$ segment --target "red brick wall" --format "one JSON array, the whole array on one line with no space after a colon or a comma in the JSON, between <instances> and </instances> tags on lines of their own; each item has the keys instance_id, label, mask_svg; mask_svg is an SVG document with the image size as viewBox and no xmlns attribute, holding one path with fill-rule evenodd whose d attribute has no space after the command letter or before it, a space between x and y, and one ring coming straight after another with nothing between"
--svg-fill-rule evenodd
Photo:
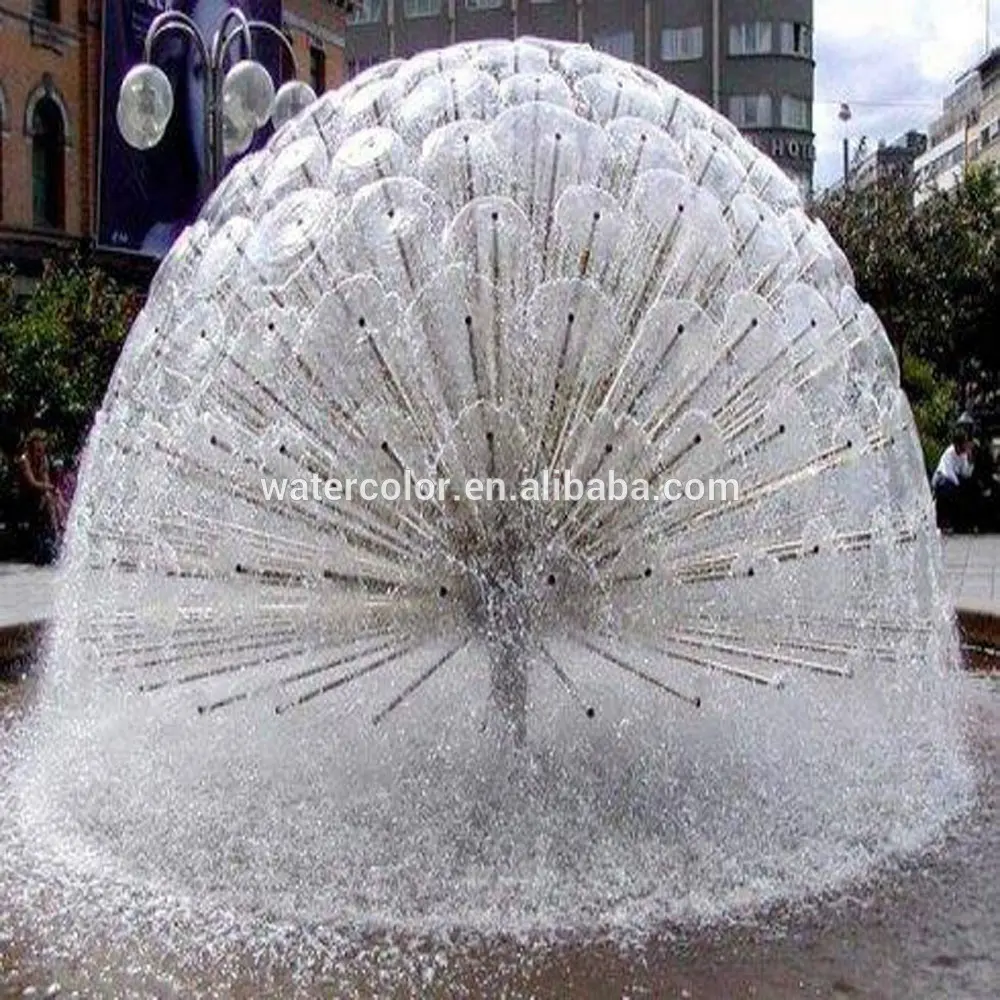
<instances>
[{"instance_id":1,"label":"red brick wall","mask_svg":"<svg viewBox=\"0 0 1000 1000\"><path fill-rule=\"evenodd\" d=\"M285 0L283 7L286 17L286 29L292 37L300 78L309 83L309 48L314 45L323 48L326 58L326 89L334 89L346 81L346 64L343 40L346 28L346 19L343 9L326 0ZM312 33L288 25L288 15L292 15L296 20L310 23L319 27L321 32ZM322 36L337 35L341 44L334 44Z\"/></svg>"},{"instance_id":2,"label":"red brick wall","mask_svg":"<svg viewBox=\"0 0 1000 1000\"><path fill-rule=\"evenodd\" d=\"M90 98L99 60L100 31L87 20L87 0L61 0L60 21L52 26L30 20L30 0L5 0L4 6L18 16L4 13L0 39L0 87L4 96L2 187L2 225L23 228L32 227L31 146L30 121L26 123L29 102L48 86L55 100L65 109L66 127L64 194L65 232L77 236L89 233L92 208L92 165L95 153L94 116L90 112Z\"/></svg>"},{"instance_id":3,"label":"red brick wall","mask_svg":"<svg viewBox=\"0 0 1000 1000\"><path fill-rule=\"evenodd\" d=\"M0 228L32 229L31 136L26 133L25 120L29 101L48 84L55 99L65 108L67 143L65 151L64 205L65 233L78 238L92 235L95 224L95 193L100 113L101 31L102 0L60 0L60 20L54 27L32 20L30 0L3 0L3 8L14 13L0 13L0 88L3 118L0 156ZM286 0L284 9L314 28L289 27L299 68L299 78L309 81L309 46L319 45L325 50L327 89L343 83L345 65L342 41L345 29L345 12L327 0Z\"/></svg>"}]
</instances>

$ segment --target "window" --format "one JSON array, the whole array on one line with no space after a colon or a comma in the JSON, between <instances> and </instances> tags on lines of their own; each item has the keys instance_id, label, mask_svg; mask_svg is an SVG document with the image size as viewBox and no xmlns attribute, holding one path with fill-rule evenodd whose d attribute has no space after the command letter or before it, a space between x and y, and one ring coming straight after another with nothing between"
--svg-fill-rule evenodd
<instances>
[{"instance_id":1,"label":"window","mask_svg":"<svg viewBox=\"0 0 1000 1000\"><path fill-rule=\"evenodd\" d=\"M704 52L704 32L701 25L687 28L664 28L661 37L661 59L665 62L676 62L702 59Z\"/></svg>"},{"instance_id":2,"label":"window","mask_svg":"<svg viewBox=\"0 0 1000 1000\"><path fill-rule=\"evenodd\" d=\"M60 4L59 0L31 0L31 13L34 18L51 22L57 24L60 20Z\"/></svg>"},{"instance_id":3,"label":"window","mask_svg":"<svg viewBox=\"0 0 1000 1000\"><path fill-rule=\"evenodd\" d=\"M597 50L611 55L623 60L632 61L634 57L634 32L630 30L624 30L615 32L600 33L593 36L593 47Z\"/></svg>"},{"instance_id":4,"label":"window","mask_svg":"<svg viewBox=\"0 0 1000 1000\"><path fill-rule=\"evenodd\" d=\"M939 173L963 163L966 155L966 151L963 145L951 151L939 161L939 165L934 173Z\"/></svg>"},{"instance_id":5,"label":"window","mask_svg":"<svg viewBox=\"0 0 1000 1000\"><path fill-rule=\"evenodd\" d=\"M348 18L348 23L352 25L373 24L383 21L384 0L356 0L353 9Z\"/></svg>"},{"instance_id":6,"label":"window","mask_svg":"<svg viewBox=\"0 0 1000 1000\"><path fill-rule=\"evenodd\" d=\"M309 52L310 68L310 83L316 95L322 95L326 89L326 57L324 48L312 45Z\"/></svg>"},{"instance_id":7,"label":"window","mask_svg":"<svg viewBox=\"0 0 1000 1000\"><path fill-rule=\"evenodd\" d=\"M782 127L792 129L809 130L809 103L804 99L785 95L781 100L781 116L780 123Z\"/></svg>"},{"instance_id":8,"label":"window","mask_svg":"<svg viewBox=\"0 0 1000 1000\"><path fill-rule=\"evenodd\" d=\"M36 228L50 228L61 229L64 225L64 171L65 127L61 109L51 96L43 96L37 103L32 114L32 181L33 223Z\"/></svg>"},{"instance_id":9,"label":"window","mask_svg":"<svg viewBox=\"0 0 1000 1000\"><path fill-rule=\"evenodd\" d=\"M807 24L784 22L781 25L781 53L787 55L793 55L807 58L811 56L811 30Z\"/></svg>"},{"instance_id":10,"label":"window","mask_svg":"<svg viewBox=\"0 0 1000 1000\"><path fill-rule=\"evenodd\" d=\"M481 10L501 8L503 0L465 0L465 5L468 10Z\"/></svg>"},{"instance_id":11,"label":"window","mask_svg":"<svg viewBox=\"0 0 1000 1000\"><path fill-rule=\"evenodd\" d=\"M766 128L772 126L772 103L770 95L738 95L729 97L729 119L740 128Z\"/></svg>"},{"instance_id":12,"label":"window","mask_svg":"<svg viewBox=\"0 0 1000 1000\"><path fill-rule=\"evenodd\" d=\"M409 19L437 16L441 11L441 0L404 0L404 16Z\"/></svg>"},{"instance_id":13,"label":"window","mask_svg":"<svg viewBox=\"0 0 1000 1000\"><path fill-rule=\"evenodd\" d=\"M772 52L772 26L770 22L754 22L730 26L730 55L737 56L767 54Z\"/></svg>"}]
</instances>

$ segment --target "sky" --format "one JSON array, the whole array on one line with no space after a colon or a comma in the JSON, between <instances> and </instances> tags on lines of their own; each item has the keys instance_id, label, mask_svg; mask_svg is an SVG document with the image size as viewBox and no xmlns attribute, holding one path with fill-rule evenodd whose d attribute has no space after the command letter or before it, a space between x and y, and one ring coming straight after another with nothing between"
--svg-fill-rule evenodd
<instances>
[{"instance_id":1,"label":"sky","mask_svg":"<svg viewBox=\"0 0 1000 1000\"><path fill-rule=\"evenodd\" d=\"M844 124L837 118L841 101L850 104L853 116L848 126L852 151L862 136L867 136L870 149L881 138L891 141L913 127L923 132L940 110L941 101L959 75L986 51L986 0L814 0L814 54L816 62L816 98L813 111L817 150L815 188L820 191L841 176ZM992 0L992 45L1000 44L1000 0Z\"/></svg>"}]
</instances>

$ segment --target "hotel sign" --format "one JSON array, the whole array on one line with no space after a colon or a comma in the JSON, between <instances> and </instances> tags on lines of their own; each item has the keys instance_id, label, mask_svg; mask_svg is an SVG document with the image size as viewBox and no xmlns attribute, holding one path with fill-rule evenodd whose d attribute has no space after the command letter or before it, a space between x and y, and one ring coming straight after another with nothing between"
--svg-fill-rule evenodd
<instances>
[{"instance_id":1,"label":"hotel sign","mask_svg":"<svg viewBox=\"0 0 1000 1000\"><path fill-rule=\"evenodd\" d=\"M752 139L755 146L774 160L790 160L803 163L813 163L816 158L815 143L811 141L774 136L756 135Z\"/></svg>"}]
</instances>

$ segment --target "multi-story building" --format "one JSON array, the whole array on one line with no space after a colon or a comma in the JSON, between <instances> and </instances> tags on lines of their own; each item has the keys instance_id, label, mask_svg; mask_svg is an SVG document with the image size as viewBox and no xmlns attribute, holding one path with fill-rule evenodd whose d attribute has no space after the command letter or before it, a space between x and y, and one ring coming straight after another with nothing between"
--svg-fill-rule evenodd
<instances>
[{"instance_id":1,"label":"multi-story building","mask_svg":"<svg viewBox=\"0 0 1000 1000\"><path fill-rule=\"evenodd\" d=\"M851 190L863 190L876 184L891 180L910 182L914 177L916 160L927 150L928 137L920 132L911 130L891 142L880 140L874 150L862 156L849 171L848 181ZM839 180L827 190L831 194L843 189L843 179Z\"/></svg>"},{"instance_id":2,"label":"multi-story building","mask_svg":"<svg viewBox=\"0 0 1000 1000\"><path fill-rule=\"evenodd\" d=\"M942 111L931 123L928 129L929 143L932 148L964 128L970 114L978 109L982 100L982 92L979 74L973 69L962 74L956 82L955 89L943 98Z\"/></svg>"},{"instance_id":3,"label":"multi-story building","mask_svg":"<svg viewBox=\"0 0 1000 1000\"><path fill-rule=\"evenodd\" d=\"M967 164L966 139L964 128L942 139L917 159L914 164L915 185L914 192L915 205L923 204L936 191L947 192L953 190L959 185L964 177Z\"/></svg>"},{"instance_id":4,"label":"multi-story building","mask_svg":"<svg viewBox=\"0 0 1000 1000\"><path fill-rule=\"evenodd\" d=\"M683 87L731 118L760 148L773 157L807 192L811 189L815 152L812 118L814 63L812 57L813 0L676 0L670 4L648 0L358 0L347 26L348 76L381 61L467 40L532 36L583 42L621 58L637 62Z\"/></svg>"},{"instance_id":5,"label":"multi-story building","mask_svg":"<svg viewBox=\"0 0 1000 1000\"><path fill-rule=\"evenodd\" d=\"M100 160L103 46L128 31L122 13L141 7L148 18L171 5L214 20L225 8L219 0L196 0L182 5L161 0L133 0L129 4L107 0L0 0L0 264L11 263L27 274L37 269L42 259L56 251L97 243ZM342 82L344 70L346 0L287 0L277 7L283 28L295 51L300 75L320 91ZM139 275L148 274L152 265L141 256L115 254L114 261L124 268L130 262Z\"/></svg>"},{"instance_id":6,"label":"multi-story building","mask_svg":"<svg viewBox=\"0 0 1000 1000\"><path fill-rule=\"evenodd\" d=\"M933 121L929 129L930 147L916 161L914 167L916 178L915 203L920 205L935 192L952 190L960 183L970 168L985 165L1000 165L1000 47L996 47L959 78L953 91L944 98L942 114Z\"/></svg>"},{"instance_id":7,"label":"multi-story building","mask_svg":"<svg viewBox=\"0 0 1000 1000\"><path fill-rule=\"evenodd\" d=\"M976 65L975 72L979 75L981 102L969 126L969 158L971 163L1000 165L1000 47L997 47Z\"/></svg>"}]
</instances>

